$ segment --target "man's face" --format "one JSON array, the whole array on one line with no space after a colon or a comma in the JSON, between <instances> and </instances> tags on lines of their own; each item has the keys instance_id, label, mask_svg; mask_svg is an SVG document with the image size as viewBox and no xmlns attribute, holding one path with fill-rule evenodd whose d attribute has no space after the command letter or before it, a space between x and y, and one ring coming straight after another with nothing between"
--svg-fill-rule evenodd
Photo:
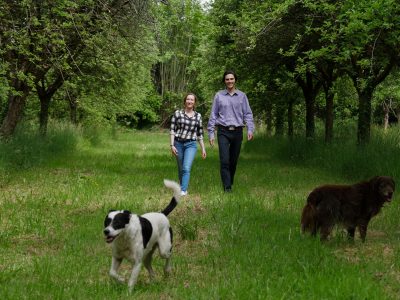
<instances>
[{"instance_id":1,"label":"man's face","mask_svg":"<svg viewBox=\"0 0 400 300\"><path fill-rule=\"evenodd\" d=\"M233 89L235 86L235 78L233 74L227 74L225 77L225 84L227 89Z\"/></svg>"}]
</instances>

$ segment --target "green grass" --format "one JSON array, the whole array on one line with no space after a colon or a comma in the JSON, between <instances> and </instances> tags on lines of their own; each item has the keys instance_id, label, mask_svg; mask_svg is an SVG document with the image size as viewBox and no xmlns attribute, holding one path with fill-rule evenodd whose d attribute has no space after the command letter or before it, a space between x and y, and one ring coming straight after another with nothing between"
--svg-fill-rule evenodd
<instances>
[{"instance_id":1,"label":"green grass","mask_svg":"<svg viewBox=\"0 0 400 300\"><path fill-rule=\"evenodd\" d=\"M128 209L139 214L164 208L172 195L162 184L163 178L177 179L176 163L169 153L168 132L122 132L98 137L100 131L73 133L62 127L50 140L40 141L31 136L0 145L0 180L0 299L306 299L398 299L400 295L400 231L398 226L399 206L397 199L371 221L366 243L361 243L357 236L355 243L349 243L340 230L326 244L300 234L299 223L301 209L309 192L317 185L324 183L351 183L378 174L392 175L399 182L400 163L398 131L394 130L385 135L378 131L374 132L374 142L362 150L350 142L334 143L328 146L318 141L271 139L258 135L254 141L243 146L233 193L224 194L220 185L217 148L208 149L208 158L204 160L197 156L193 166L188 197L184 198L170 217L175 234L172 276L165 279L162 275L163 261L156 256L153 264L158 277L150 283L146 270L142 270L132 295L128 294L126 286L115 283L109 279L108 272L111 261L111 248L103 240L102 231L103 219L110 208ZM126 262L121 271L126 277L129 273L130 267Z\"/></svg>"}]
</instances>

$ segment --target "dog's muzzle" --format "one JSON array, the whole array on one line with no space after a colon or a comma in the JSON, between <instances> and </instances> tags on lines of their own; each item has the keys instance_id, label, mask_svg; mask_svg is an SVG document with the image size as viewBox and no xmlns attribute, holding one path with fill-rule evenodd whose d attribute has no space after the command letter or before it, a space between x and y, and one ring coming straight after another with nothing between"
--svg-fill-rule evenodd
<instances>
[{"instance_id":1,"label":"dog's muzzle","mask_svg":"<svg viewBox=\"0 0 400 300\"><path fill-rule=\"evenodd\" d=\"M105 241L108 243L112 243L113 241L118 235L114 236L109 235L110 233L111 232L107 229L106 228L103 232L105 236Z\"/></svg>"},{"instance_id":2,"label":"dog's muzzle","mask_svg":"<svg viewBox=\"0 0 400 300\"><path fill-rule=\"evenodd\" d=\"M386 194L385 197L385 201L390 202L392 201L393 193L394 192L390 192Z\"/></svg>"}]
</instances>

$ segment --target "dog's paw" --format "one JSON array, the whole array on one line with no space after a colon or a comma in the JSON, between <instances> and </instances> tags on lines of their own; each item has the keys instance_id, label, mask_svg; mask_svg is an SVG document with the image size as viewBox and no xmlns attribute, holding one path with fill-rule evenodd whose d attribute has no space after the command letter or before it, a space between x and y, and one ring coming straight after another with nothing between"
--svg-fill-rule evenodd
<instances>
[{"instance_id":1,"label":"dog's paw","mask_svg":"<svg viewBox=\"0 0 400 300\"><path fill-rule=\"evenodd\" d=\"M119 276L116 278L117 282L121 283L125 283L125 279L121 276Z\"/></svg>"},{"instance_id":2,"label":"dog's paw","mask_svg":"<svg viewBox=\"0 0 400 300\"><path fill-rule=\"evenodd\" d=\"M171 267L168 267L164 269L164 276L167 277L171 275L172 269Z\"/></svg>"},{"instance_id":3,"label":"dog's paw","mask_svg":"<svg viewBox=\"0 0 400 300\"><path fill-rule=\"evenodd\" d=\"M134 285L128 285L128 292L130 295L133 291L134 287Z\"/></svg>"},{"instance_id":4,"label":"dog's paw","mask_svg":"<svg viewBox=\"0 0 400 300\"><path fill-rule=\"evenodd\" d=\"M114 274L110 274L111 278L113 278L116 282L121 283L125 283L125 281L124 277Z\"/></svg>"}]
</instances>

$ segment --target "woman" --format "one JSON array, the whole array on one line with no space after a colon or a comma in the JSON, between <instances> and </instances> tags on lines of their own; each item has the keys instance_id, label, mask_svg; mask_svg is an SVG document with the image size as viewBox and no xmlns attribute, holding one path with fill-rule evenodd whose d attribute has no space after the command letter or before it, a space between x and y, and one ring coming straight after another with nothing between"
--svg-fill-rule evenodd
<instances>
[{"instance_id":1,"label":"woman","mask_svg":"<svg viewBox=\"0 0 400 300\"><path fill-rule=\"evenodd\" d=\"M179 180L181 185L181 195L187 195L187 192L190 176L191 167L197 150L197 145L196 141L198 141L201 147L202 153L202 158L206 159L206 152L203 137L202 115L194 110L196 101L197 99L195 94L189 93L184 98L184 109L175 111L175 112L171 119L170 141L171 151L177 159Z\"/></svg>"},{"instance_id":2,"label":"woman","mask_svg":"<svg viewBox=\"0 0 400 300\"><path fill-rule=\"evenodd\" d=\"M231 192L242 142L243 138L243 127L247 125L247 138L249 141L253 139L254 126L253 115L246 94L236 88L237 75L232 71L226 71L223 76L222 80L225 85L226 89L216 93L212 107L208 125L208 129L210 145L213 146L215 137L214 136L215 126L218 130L218 140L220 164L220 173L223 186L225 192Z\"/></svg>"}]
</instances>

